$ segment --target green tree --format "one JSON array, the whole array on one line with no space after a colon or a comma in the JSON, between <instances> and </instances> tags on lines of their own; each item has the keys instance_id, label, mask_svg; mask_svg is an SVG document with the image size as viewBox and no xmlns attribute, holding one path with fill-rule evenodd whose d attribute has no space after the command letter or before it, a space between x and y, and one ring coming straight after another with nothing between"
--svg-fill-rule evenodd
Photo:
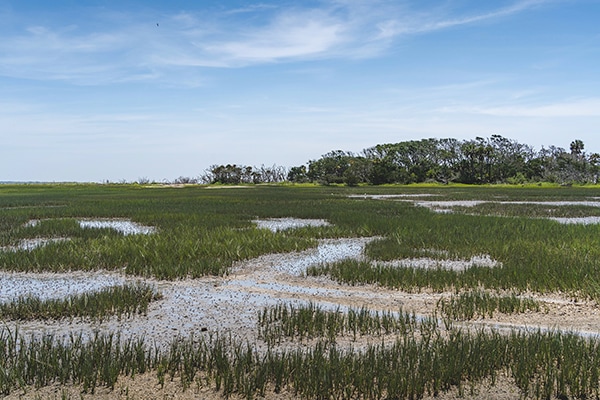
<instances>
[{"instance_id":1,"label":"green tree","mask_svg":"<svg viewBox=\"0 0 600 400\"><path fill-rule=\"evenodd\" d=\"M570 146L570 150L572 155L579 156L583 155L584 145L584 143L580 140L578 139L571 142Z\"/></svg>"},{"instance_id":2,"label":"green tree","mask_svg":"<svg viewBox=\"0 0 600 400\"><path fill-rule=\"evenodd\" d=\"M302 166L291 167L287 175L287 179L289 182L293 182L298 183L308 182L307 170L305 165L300 165Z\"/></svg>"},{"instance_id":3,"label":"green tree","mask_svg":"<svg viewBox=\"0 0 600 400\"><path fill-rule=\"evenodd\" d=\"M476 137L475 140L466 141L461 144L461 151L463 157L458 167L459 173L459 181L463 183L474 184L490 183L491 177L493 154L494 148L481 137Z\"/></svg>"},{"instance_id":4,"label":"green tree","mask_svg":"<svg viewBox=\"0 0 600 400\"><path fill-rule=\"evenodd\" d=\"M209 168L208 174L209 176L207 180L214 184L216 183L227 184L238 184L242 182L243 171L243 167L238 166L234 164L228 164L226 165L214 165Z\"/></svg>"},{"instance_id":5,"label":"green tree","mask_svg":"<svg viewBox=\"0 0 600 400\"><path fill-rule=\"evenodd\" d=\"M344 173L350 166L350 162L354 157L353 153L336 150L323 155L319 160L309 161L307 175L310 180L314 182L318 182L323 184L344 183Z\"/></svg>"},{"instance_id":6,"label":"green tree","mask_svg":"<svg viewBox=\"0 0 600 400\"><path fill-rule=\"evenodd\" d=\"M364 157L360 157L356 156L349 159L349 166L344 172L343 176L345 184L349 186L355 186L360 183L364 183L368 182L368 178L372 167L372 163Z\"/></svg>"},{"instance_id":7,"label":"green tree","mask_svg":"<svg viewBox=\"0 0 600 400\"><path fill-rule=\"evenodd\" d=\"M372 161L372 166L369 174L367 180L370 184L377 185L393 183L400 181L398 177L399 173L397 166L394 164L390 158L384 158L382 159L376 159Z\"/></svg>"}]
</instances>

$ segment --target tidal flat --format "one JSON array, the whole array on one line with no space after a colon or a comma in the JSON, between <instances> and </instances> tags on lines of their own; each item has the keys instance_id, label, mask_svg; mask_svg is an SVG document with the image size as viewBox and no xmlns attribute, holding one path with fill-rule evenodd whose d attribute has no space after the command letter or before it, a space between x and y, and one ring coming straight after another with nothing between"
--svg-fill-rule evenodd
<instances>
[{"instance_id":1,"label":"tidal flat","mask_svg":"<svg viewBox=\"0 0 600 400\"><path fill-rule=\"evenodd\" d=\"M474 187L265 187L206 190L203 186L142 188L132 185L83 185L75 192L67 185L0 186L0 303L6 305L26 296L42 302L77 295L92 296L109 287L145 284L158 293L143 311L93 319L68 315L54 320L4 317L2 335L6 340L0 390L5 396L102 396L119 399L126 392L144 399L148 385L163 396L219 398L225 396L377 398L443 395L449 398L464 395L465 388L486 398L598 396L596 346L600 348L598 321L600 235L594 219L598 216L600 188ZM40 380L41 373L16 379L20 365L29 365L9 346L28 347L46 339L48 348L104 340L102 335L118 335L120 344L139 342L138 356L146 354L144 367L116 367L110 377L91 367L87 378L65 373ZM266 374L262 382L256 380L266 358L298 352L298 362L313 363L309 357L324 349L321 371L333 366L335 350L355 364L377 347L384 363L391 363L400 343L420 347L414 358L423 368L420 378L388 368L377 371L355 369L356 378L373 382L405 382L398 386L382 386L376 391L334 374L327 379L333 386L304 387L307 378ZM460 354L469 346L506 346L508 358L486 353L486 367L476 364L476 354L462 354L469 361L460 365L438 358L428 370L424 339L448 354ZM184 359L201 348L206 354L223 349L229 367L205 364L187 365ZM246 374L235 378L228 387L216 383L235 373L239 345L250 351ZM517 349L532 341L548 344L539 359L517 354ZM565 367L590 370L576 378L560 368L549 374L541 373L560 359ZM458 375L440 376L436 368L456 369ZM189 345L175 360L174 346ZM165 385L165 374L181 384ZM36 240L36 246L21 245ZM272 321L265 315L279 315Z\"/></svg>"}]
</instances>

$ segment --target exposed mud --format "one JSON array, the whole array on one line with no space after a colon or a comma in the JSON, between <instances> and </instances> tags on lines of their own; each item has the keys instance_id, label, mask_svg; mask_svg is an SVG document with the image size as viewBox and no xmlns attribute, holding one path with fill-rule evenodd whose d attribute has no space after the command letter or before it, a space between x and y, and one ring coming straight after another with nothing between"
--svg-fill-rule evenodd
<instances>
[{"instance_id":1,"label":"exposed mud","mask_svg":"<svg viewBox=\"0 0 600 400\"><path fill-rule=\"evenodd\" d=\"M50 323L33 322L20 324L20 333L52 333L58 336L65 336L74 331L90 335L95 331L113 332L121 331L124 336L144 336L149 343L154 343L163 348L176 336L226 334L241 340L256 341L257 312L265 306L284 302L305 303L311 301L325 308L368 307L374 310L409 310L421 315L433 315L439 298L448 297L452 293L408 293L385 289L373 285L355 286L340 285L325 278L310 278L297 275L296 270L272 269L276 265L281 265L291 258L316 257L318 250L314 249L300 253L271 255L239 264L227 278L209 278L172 282L158 281L154 282L164 295L164 299L151 304L147 315L119 320L114 318L101 324L76 321L62 321ZM533 296L543 303L542 311L516 315L495 314L494 318L482 319L465 323L465 327L492 327L496 329L559 329L576 331L585 336L599 334L599 311L596 303L571 300L558 295L545 297ZM99 387L94 395L80 395L81 388L53 386L37 389L31 388L26 394L19 390L7 398L11 399L40 398L60 398L67 394L73 398L130 399L163 398L191 399L200 398L209 400L222 398L221 394L208 387L192 387L184 392L177 379L160 388L154 372L134 378L121 378L113 391ZM493 385L488 382L479 383L461 393L454 389L437 397L424 397L428 399L520 399L522 395L512 379L502 374ZM294 399L292 393L284 392L276 394L268 391L265 399ZM327 245L348 245L349 243L330 241ZM364 246L364 240L362 244L353 242L356 246ZM360 343L352 343L355 348Z\"/></svg>"},{"instance_id":2,"label":"exposed mud","mask_svg":"<svg viewBox=\"0 0 600 400\"><path fill-rule=\"evenodd\" d=\"M83 228L109 228L120 232L125 235L151 234L157 230L154 227L142 225L128 220L110 219L103 220L89 219L79 220L79 225Z\"/></svg>"},{"instance_id":3,"label":"exposed mud","mask_svg":"<svg viewBox=\"0 0 600 400\"><path fill-rule=\"evenodd\" d=\"M102 322L92 322L75 319L50 322L4 322L11 329L17 327L22 334L53 334L58 337L66 337L73 332L81 332L86 336L97 332L120 332L125 337L144 337L148 342L164 348L177 336L220 334L229 334L236 339L256 341L257 314L263 307L283 302L303 303L312 302L326 308L359 308L364 306L377 311L410 311L422 316L435 315L437 301L455 293L436 293L429 290L413 293L392 290L373 285L352 286L339 284L325 277L306 277L304 273L308 266L321 263L333 262L347 258L362 258L365 245L374 238L351 238L319 241L319 247L300 252L268 255L236 264L228 276L174 281L145 280L157 287L163 295L163 299L150 304L147 314L128 318L112 318ZM600 336L600 309L596 302L570 298L559 294L543 295L523 292L522 297L533 297L541 303L541 311L510 315L496 313L493 317L460 323L467 328L478 327L492 327L496 329L532 329L572 331L585 336ZM101 271L96 273L75 272L67 274L46 274L0 273L0 301L8 301L16 296L28 293L53 297L60 297L139 279ZM177 383L169 383L164 389L158 388L155 375L123 378L114 391L100 391L94 398L143 398L154 397L215 399L221 396L208 389L198 388L182 392ZM494 386L479 383L471 396L467 393L464 398L516 399L521 395L510 378L502 377ZM462 260L459 266L445 265L456 270L484 263L493 268L497 263L484 255L478 258ZM425 268L451 261L420 259L416 260L397 260L398 266L422 264ZM61 396L63 388L51 387L35 391L36 397L41 394ZM290 399L294 397L288 393L268 394L267 399ZM461 397L456 393L443 393L439 398L450 399ZM66 388L79 398L78 388ZM15 395L11 398L28 398Z\"/></svg>"},{"instance_id":4,"label":"exposed mud","mask_svg":"<svg viewBox=\"0 0 600 400\"><path fill-rule=\"evenodd\" d=\"M126 219L82 219L77 221L82 229L97 229L106 228L115 230L125 235L151 234L157 232L155 227L142 225ZM38 237L20 240L16 245L10 246L0 246L0 251L17 251L21 250L30 251L47 245L53 243L71 240L67 237ZM27 222L24 227L33 227L39 224L42 220L34 219Z\"/></svg>"},{"instance_id":5,"label":"exposed mud","mask_svg":"<svg viewBox=\"0 0 600 400\"><path fill-rule=\"evenodd\" d=\"M425 269L441 269L459 271L463 271L469 268L476 266L492 268L499 267L503 264L495 260L491 259L489 255L480 255L478 256L474 256L467 260L465 259L441 259L443 260L424 257L404 259L382 262L377 262L378 265L397 267L407 267Z\"/></svg>"},{"instance_id":6,"label":"exposed mud","mask_svg":"<svg viewBox=\"0 0 600 400\"><path fill-rule=\"evenodd\" d=\"M154 227L142 225L126 219L89 219L79 219L78 222L81 228L90 228L95 229L106 228L113 229L125 235L148 234L154 233L156 230ZM24 226L37 226L42 220L34 219L27 222Z\"/></svg>"},{"instance_id":7,"label":"exposed mud","mask_svg":"<svg viewBox=\"0 0 600 400\"><path fill-rule=\"evenodd\" d=\"M272 218L270 219L260 219L252 221L257 225L258 228L268 229L275 232L283 230L299 228L309 226L314 227L323 226L327 226L331 225L326 221L321 219L309 219L287 218Z\"/></svg>"},{"instance_id":8,"label":"exposed mud","mask_svg":"<svg viewBox=\"0 0 600 400\"><path fill-rule=\"evenodd\" d=\"M119 274L101 271L97 272L87 272L75 271L68 273L30 273L8 272L0 272L0 302L8 302L20 296L34 296L43 300L65 298L71 295L75 295L87 292L97 291L107 287L121 285L133 279L127 278Z\"/></svg>"},{"instance_id":9,"label":"exposed mud","mask_svg":"<svg viewBox=\"0 0 600 400\"><path fill-rule=\"evenodd\" d=\"M15 252L21 250L30 251L36 248L45 246L51 243L53 243L70 240L69 238L59 237L55 237L51 238L36 238L24 239L20 240L16 246L0 246L0 251L10 251Z\"/></svg>"},{"instance_id":10,"label":"exposed mud","mask_svg":"<svg viewBox=\"0 0 600 400\"><path fill-rule=\"evenodd\" d=\"M201 332L226 333L243 340L255 340L257 313L266 306L284 302L312 302L327 307L368 307L374 310L389 311L406 310L424 316L434 314L438 300L454 293L436 293L426 290L416 293L411 293L388 289L373 285L350 286L339 284L323 277L304 277L304 270L310 265L350 258L361 257L368 238L323 240L317 248L289 254L271 254L237 264L228 276L176 281L146 280L159 289L164 298L151 304L147 315L124 319L113 318L102 323L77 320L49 322L7 322L7 326L18 326L22 333L52 333L62 338L75 330L90 334L96 330L110 332L120 331L125 336L141 336L160 345L166 345L176 336L185 336ZM526 293L522 297L533 297L542 303L542 311L513 315L495 314L493 318L470 321L468 326L485 326L551 329L579 332L584 335L600 335L600 311L596 302L570 299L559 295L543 296ZM42 294L46 297L59 297L123 283L135 279L108 272L85 273L76 272L69 274L32 274L0 273L0 301L6 301L20 294Z\"/></svg>"}]
</instances>

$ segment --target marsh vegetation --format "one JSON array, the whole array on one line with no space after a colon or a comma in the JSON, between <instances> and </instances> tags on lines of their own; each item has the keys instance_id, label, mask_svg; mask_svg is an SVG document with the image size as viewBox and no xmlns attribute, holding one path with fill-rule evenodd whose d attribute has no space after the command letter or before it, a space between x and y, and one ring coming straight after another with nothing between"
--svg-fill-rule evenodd
<instances>
[{"instance_id":1,"label":"marsh vegetation","mask_svg":"<svg viewBox=\"0 0 600 400\"><path fill-rule=\"evenodd\" d=\"M83 274L112 274L122 277L121 284L53 296L14 296L4 284L0 289L0 393L35 392L46 386L75 387L88 394L102 387L114 388L120 377L152 373L158 390L174 379L184 394L209 389L220 396L252 398L281 393L306 398L419 398L447 392L475 393L484 382L493 386L501 376L525 398L592 398L600 395L600 342L595 311L600 297L600 225L579 223L565 224L551 218L583 218L600 216L597 187L314 187L259 186L209 190L201 186L177 188L130 185L6 185L0 187L0 273L35 279ZM441 214L423 202L447 201ZM122 231L123 220L127 226L144 227L144 232ZM144 331L139 327L163 325L166 329ZM318 257L319 252L337 252L343 254ZM451 262L464 264L459 268L448 268ZM39 245L21 246L34 239Z\"/></svg>"},{"instance_id":2,"label":"marsh vegetation","mask_svg":"<svg viewBox=\"0 0 600 400\"><path fill-rule=\"evenodd\" d=\"M43 299L33 295L21 296L11 301L0 303L0 320L45 320L52 319L59 320L65 318L88 318L100 321L114 315L118 317L130 317L136 314L142 314L146 312L151 301L159 300L162 296L152 286L143 283L135 285L112 286L95 292L88 292L76 295L70 295L65 298Z\"/></svg>"}]
</instances>

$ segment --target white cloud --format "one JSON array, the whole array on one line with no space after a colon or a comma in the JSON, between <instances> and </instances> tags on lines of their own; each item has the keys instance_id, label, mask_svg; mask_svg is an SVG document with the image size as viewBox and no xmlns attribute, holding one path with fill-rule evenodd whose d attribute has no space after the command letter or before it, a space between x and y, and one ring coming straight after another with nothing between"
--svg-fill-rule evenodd
<instances>
[{"instance_id":1,"label":"white cloud","mask_svg":"<svg viewBox=\"0 0 600 400\"><path fill-rule=\"evenodd\" d=\"M77 29L52 29L48 27L32 26L0 43L0 75L20 78L50 80L62 80L80 84L101 84L125 79L129 77L136 80L143 69L127 58L129 53L139 44L138 36L126 31L100 32L84 33Z\"/></svg>"},{"instance_id":2,"label":"white cloud","mask_svg":"<svg viewBox=\"0 0 600 400\"><path fill-rule=\"evenodd\" d=\"M239 67L266 63L329 58L334 59L375 57L383 53L399 37L420 34L507 16L528 10L548 2L543 0L527 0L516 2L510 6L475 15L456 15L451 11L409 9L406 2L385 2L337 1L322 3L319 7L309 8L274 6L262 4L247 8L220 12L182 12L162 17L159 26L144 12L142 16L106 14L84 17L75 26L70 22L64 25L46 26L30 21L23 15L20 31L4 32L0 47L0 75L29 79L62 80L78 84L102 84L116 82L148 80L165 82L170 84L189 80L197 85L203 72L198 67L222 68ZM172 67L188 68L196 76L173 71Z\"/></svg>"},{"instance_id":3,"label":"white cloud","mask_svg":"<svg viewBox=\"0 0 600 400\"><path fill-rule=\"evenodd\" d=\"M485 13L476 15L461 17L454 19L441 20L430 24L426 24L423 28L425 31L442 29L462 25L470 24L482 21L506 17L514 14L519 13L548 2L547 0L526 0L524 1L519 1L510 6Z\"/></svg>"},{"instance_id":4,"label":"white cloud","mask_svg":"<svg viewBox=\"0 0 600 400\"><path fill-rule=\"evenodd\" d=\"M440 110L446 113L458 113L477 114L506 117L533 117L554 118L577 117L600 117L600 98L588 98L580 99L570 100L548 104L524 105L495 106L481 107L475 106L445 107Z\"/></svg>"},{"instance_id":5,"label":"white cloud","mask_svg":"<svg viewBox=\"0 0 600 400\"><path fill-rule=\"evenodd\" d=\"M526 11L550 2L554 0L520 0L509 6L482 13L469 15L449 15L448 11L414 12L403 13L395 18L390 18L380 22L377 25L379 32L378 38L384 39L388 39L393 37L427 33L464 25L468 25L484 21L507 17L511 15Z\"/></svg>"},{"instance_id":6,"label":"white cloud","mask_svg":"<svg viewBox=\"0 0 600 400\"><path fill-rule=\"evenodd\" d=\"M264 62L269 62L281 59L294 58L315 57L334 48L344 42L344 24L318 12L305 14L284 15L279 17L269 26L248 33L240 40L234 40L213 44L206 47L207 51L222 55L227 59L235 61Z\"/></svg>"},{"instance_id":7,"label":"white cloud","mask_svg":"<svg viewBox=\"0 0 600 400\"><path fill-rule=\"evenodd\" d=\"M254 4L239 8L233 9L226 11L227 14L237 14L252 13L257 11L270 10L275 9L278 7L272 4L258 3L260 4Z\"/></svg>"}]
</instances>

